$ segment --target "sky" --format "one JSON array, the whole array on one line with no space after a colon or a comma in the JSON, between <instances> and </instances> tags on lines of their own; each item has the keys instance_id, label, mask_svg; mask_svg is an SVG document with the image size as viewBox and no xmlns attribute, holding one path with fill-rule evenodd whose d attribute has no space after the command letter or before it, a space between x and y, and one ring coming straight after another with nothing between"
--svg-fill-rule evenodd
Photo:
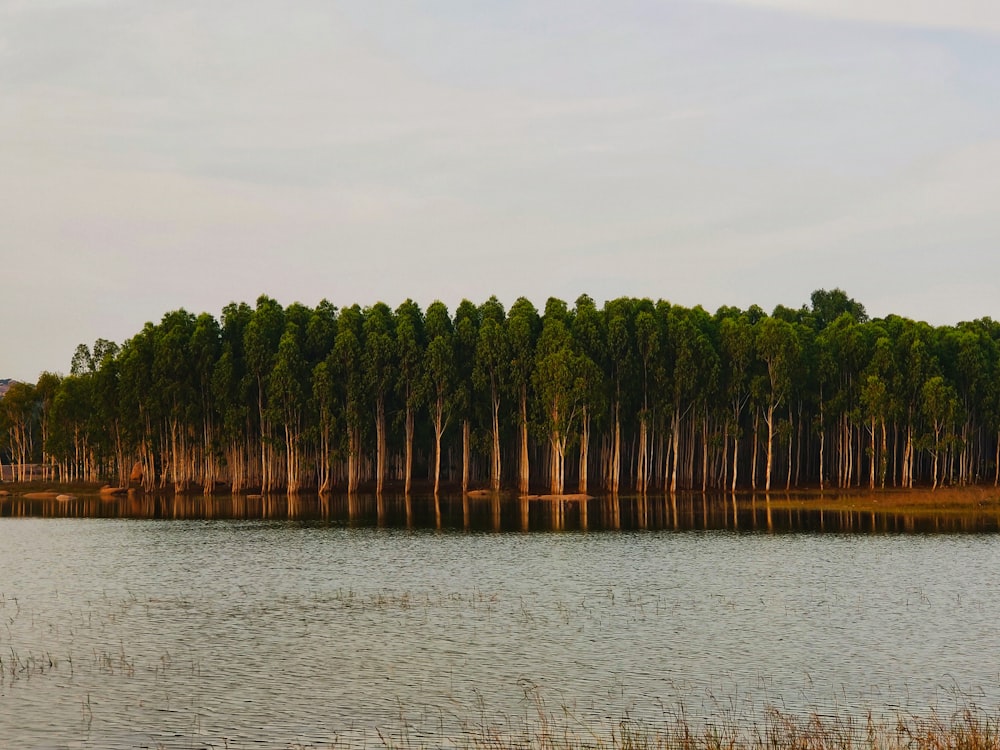
<instances>
[{"instance_id":1,"label":"sky","mask_svg":"<svg viewBox=\"0 0 1000 750\"><path fill-rule=\"evenodd\" d=\"M639 296L690 306L802 306L814 289L842 287L875 317L894 313L940 325L1000 314L1000 4L992 0L426 0L292 0L0 0L0 290L5 314L0 333L0 376L32 381L44 370L67 373L75 346L102 338L122 342L172 309L219 314L226 304L269 295L283 304L417 302L528 298L541 308L547 298Z\"/></svg>"}]
</instances>

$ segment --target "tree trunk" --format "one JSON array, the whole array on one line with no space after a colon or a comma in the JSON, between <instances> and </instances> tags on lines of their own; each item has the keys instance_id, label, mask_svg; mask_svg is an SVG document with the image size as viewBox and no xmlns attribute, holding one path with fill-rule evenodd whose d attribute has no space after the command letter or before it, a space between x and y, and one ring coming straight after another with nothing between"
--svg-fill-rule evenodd
<instances>
[{"instance_id":1,"label":"tree trunk","mask_svg":"<svg viewBox=\"0 0 1000 750\"><path fill-rule=\"evenodd\" d=\"M620 405L616 403L614 411L614 422L612 446L611 467L611 484L610 488L613 495L617 496L619 489L621 462L621 441L620 418Z\"/></svg>"},{"instance_id":2,"label":"tree trunk","mask_svg":"<svg viewBox=\"0 0 1000 750\"><path fill-rule=\"evenodd\" d=\"M491 465L491 489L495 492L499 491L501 483L501 464L500 441L499 416L500 400L498 396L494 393L492 401L492 440Z\"/></svg>"},{"instance_id":3,"label":"tree trunk","mask_svg":"<svg viewBox=\"0 0 1000 750\"><path fill-rule=\"evenodd\" d=\"M289 495L297 494L300 489L300 482L298 460L298 437L293 427L286 424L285 428L286 442L286 490Z\"/></svg>"},{"instance_id":4,"label":"tree trunk","mask_svg":"<svg viewBox=\"0 0 1000 750\"><path fill-rule=\"evenodd\" d=\"M721 460L722 470L721 482L720 487L724 490L729 486L729 463L728 459L729 453L729 423L727 418L723 426L723 435L722 440L723 452Z\"/></svg>"},{"instance_id":5,"label":"tree trunk","mask_svg":"<svg viewBox=\"0 0 1000 750\"><path fill-rule=\"evenodd\" d=\"M913 484L913 455L912 432L912 420L907 426L906 442L905 443L903 461L903 481L902 483L904 488L912 488Z\"/></svg>"},{"instance_id":6,"label":"tree trunk","mask_svg":"<svg viewBox=\"0 0 1000 750\"><path fill-rule=\"evenodd\" d=\"M263 495L269 490L268 477L268 468L267 445L268 431L264 403L264 387L262 377L258 374L257 380L259 425L261 438L260 443L261 473L261 491Z\"/></svg>"},{"instance_id":7,"label":"tree trunk","mask_svg":"<svg viewBox=\"0 0 1000 750\"><path fill-rule=\"evenodd\" d=\"M348 427L348 493L352 494L357 491L359 485L360 473L360 430L356 427Z\"/></svg>"},{"instance_id":8,"label":"tree trunk","mask_svg":"<svg viewBox=\"0 0 1000 750\"><path fill-rule=\"evenodd\" d=\"M788 410L789 423L788 438L787 463L786 492L790 489L792 476L792 458L793 454L792 445L792 437L793 433L792 424L793 415L791 403L789 403Z\"/></svg>"},{"instance_id":9,"label":"tree trunk","mask_svg":"<svg viewBox=\"0 0 1000 750\"><path fill-rule=\"evenodd\" d=\"M320 436L320 453L317 459L319 474L318 481L319 485L318 490L318 494L323 495L330 493L330 478L331 474L330 459L330 433L328 420L324 418L321 429Z\"/></svg>"},{"instance_id":10,"label":"tree trunk","mask_svg":"<svg viewBox=\"0 0 1000 750\"><path fill-rule=\"evenodd\" d=\"M706 404L705 413L703 417L702 438L702 463L703 467L702 486L702 491L703 495L707 491L707 487L709 472L708 447L709 426L708 425L708 409Z\"/></svg>"},{"instance_id":11,"label":"tree trunk","mask_svg":"<svg viewBox=\"0 0 1000 750\"><path fill-rule=\"evenodd\" d=\"M462 483L462 493L467 492L469 484L471 441L471 429L469 419L463 419L463 460Z\"/></svg>"},{"instance_id":12,"label":"tree trunk","mask_svg":"<svg viewBox=\"0 0 1000 750\"><path fill-rule=\"evenodd\" d=\"M436 424L435 427L434 475L434 486L433 488L434 494L436 497L439 491L440 475L441 453L441 441L442 431Z\"/></svg>"},{"instance_id":13,"label":"tree trunk","mask_svg":"<svg viewBox=\"0 0 1000 750\"><path fill-rule=\"evenodd\" d=\"M407 405L405 416L405 447L404 470L404 493L408 495L411 491L412 475L413 453L414 425L414 415L412 406Z\"/></svg>"},{"instance_id":14,"label":"tree trunk","mask_svg":"<svg viewBox=\"0 0 1000 750\"><path fill-rule=\"evenodd\" d=\"M886 479L887 457L887 435L885 418L881 418L881 441L880 470L880 485L884 490Z\"/></svg>"},{"instance_id":15,"label":"tree trunk","mask_svg":"<svg viewBox=\"0 0 1000 750\"><path fill-rule=\"evenodd\" d=\"M819 485L821 492L824 488L825 479L824 476L825 465L824 461L825 443L825 424L824 407L823 390L821 384L819 392L819 436L820 440L819 449Z\"/></svg>"},{"instance_id":16,"label":"tree trunk","mask_svg":"<svg viewBox=\"0 0 1000 750\"><path fill-rule=\"evenodd\" d=\"M738 468L738 451L739 439L738 434L734 429L733 442L732 473L731 486L731 490L734 494L737 488Z\"/></svg>"},{"instance_id":17,"label":"tree trunk","mask_svg":"<svg viewBox=\"0 0 1000 750\"><path fill-rule=\"evenodd\" d=\"M871 454L870 458L869 477L869 488L874 490L876 481L876 453L875 436L876 420L874 416L872 416L869 430L870 434L870 450Z\"/></svg>"},{"instance_id":18,"label":"tree trunk","mask_svg":"<svg viewBox=\"0 0 1000 750\"><path fill-rule=\"evenodd\" d=\"M386 465L386 439L385 408L384 397L380 395L377 400L376 417L376 434L377 444L376 448L377 452L376 461L376 494L381 494L383 489Z\"/></svg>"},{"instance_id":19,"label":"tree trunk","mask_svg":"<svg viewBox=\"0 0 1000 750\"><path fill-rule=\"evenodd\" d=\"M636 471L636 491L641 494L645 494L647 487L647 469L646 469L648 457L647 452L647 429L646 414L644 410L640 415L639 434L639 442L637 454Z\"/></svg>"},{"instance_id":20,"label":"tree trunk","mask_svg":"<svg viewBox=\"0 0 1000 750\"><path fill-rule=\"evenodd\" d=\"M436 401L433 419L435 438L434 488L434 494L436 498L439 492L440 476L441 454L441 442L443 433L446 426L444 416L444 401L443 394L439 394Z\"/></svg>"},{"instance_id":21,"label":"tree trunk","mask_svg":"<svg viewBox=\"0 0 1000 750\"><path fill-rule=\"evenodd\" d=\"M802 460L801 459L803 428L803 402L801 397L798 402L798 420L796 426L795 476L795 487L800 486L800 477Z\"/></svg>"},{"instance_id":22,"label":"tree trunk","mask_svg":"<svg viewBox=\"0 0 1000 750\"><path fill-rule=\"evenodd\" d=\"M550 478L550 492L554 495L561 495L563 492L564 481L563 466L563 447L558 431L554 431L550 436L551 455Z\"/></svg>"},{"instance_id":23,"label":"tree trunk","mask_svg":"<svg viewBox=\"0 0 1000 750\"><path fill-rule=\"evenodd\" d=\"M677 492L678 478L679 450L680 439L679 441L680 419L679 407L675 406L672 417L671 431L672 433L672 467L670 487L670 493L673 494Z\"/></svg>"},{"instance_id":24,"label":"tree trunk","mask_svg":"<svg viewBox=\"0 0 1000 750\"><path fill-rule=\"evenodd\" d=\"M689 421L688 432L689 430L689 440L686 452L686 469L684 478L685 482L685 489L691 489L694 485L694 461L695 455L697 426L692 412L692 417Z\"/></svg>"},{"instance_id":25,"label":"tree trunk","mask_svg":"<svg viewBox=\"0 0 1000 750\"><path fill-rule=\"evenodd\" d=\"M768 407L766 418L767 430L767 448L766 459L765 490L767 493L771 488L771 479L773 464L773 429L775 404L770 403Z\"/></svg>"},{"instance_id":26,"label":"tree trunk","mask_svg":"<svg viewBox=\"0 0 1000 750\"><path fill-rule=\"evenodd\" d=\"M523 494L528 494L530 486L528 442L527 392L527 385L522 383L520 398L520 429L521 433L520 446L519 479L519 491Z\"/></svg>"}]
</instances>

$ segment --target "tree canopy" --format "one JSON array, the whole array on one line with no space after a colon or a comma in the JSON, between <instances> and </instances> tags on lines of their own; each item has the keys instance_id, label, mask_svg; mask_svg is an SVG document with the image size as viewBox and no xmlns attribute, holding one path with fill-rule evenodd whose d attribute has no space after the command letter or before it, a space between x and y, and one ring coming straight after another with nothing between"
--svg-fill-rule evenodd
<instances>
[{"instance_id":1,"label":"tree canopy","mask_svg":"<svg viewBox=\"0 0 1000 750\"><path fill-rule=\"evenodd\" d=\"M255 304L231 303L219 318L175 309L120 344L103 339L76 347L68 376L44 373L35 384L14 383L0 402L0 459L20 469L37 463L52 480L128 480L139 475L146 489L205 490L353 491L364 483L409 491L413 481L561 491L597 485L611 492L770 488L777 485L901 486L997 482L1000 453L1000 325L989 318L939 327L893 315L871 320L860 303L836 289L814 291L807 306L774 309L721 307L715 314L658 300L618 298L599 306L584 294L572 304L550 297L541 313L523 297L507 309L494 297L477 306L465 299L452 314L443 303L337 307L325 300L313 308L260 297Z\"/></svg>"}]
</instances>

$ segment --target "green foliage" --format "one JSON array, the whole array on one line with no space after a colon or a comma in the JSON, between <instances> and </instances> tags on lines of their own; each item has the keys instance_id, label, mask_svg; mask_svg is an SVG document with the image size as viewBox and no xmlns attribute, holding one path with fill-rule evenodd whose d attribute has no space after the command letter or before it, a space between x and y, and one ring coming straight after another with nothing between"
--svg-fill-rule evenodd
<instances>
[{"instance_id":1,"label":"green foliage","mask_svg":"<svg viewBox=\"0 0 1000 750\"><path fill-rule=\"evenodd\" d=\"M494 296L480 306L479 315L480 324L477 333L473 358L473 368L474 402L482 403L485 410L490 411L494 405L499 405L503 393L509 386L511 378L510 368L511 358L511 348L507 329L505 325L506 317L503 306Z\"/></svg>"},{"instance_id":2,"label":"green foliage","mask_svg":"<svg viewBox=\"0 0 1000 750\"><path fill-rule=\"evenodd\" d=\"M550 297L542 314L524 297L507 309L494 296L478 306L464 299L452 315L441 301L423 310L410 299L393 310L383 303L339 309L325 299L314 308L295 303L285 308L269 297L224 307L221 318L176 309L120 345L103 339L76 348L68 377L44 373L35 385L11 389L0 409L0 447L5 457L45 462L72 476L126 474L135 460L160 481L184 470L194 482L220 475L244 487L267 481L281 487L287 473L299 472L307 484L316 466L328 478L339 474L328 458L343 459L349 431L359 473L373 450L373 414L390 451L401 449L404 422L426 455L431 433L453 447L462 437L444 431L452 417L468 421L482 458L489 452L496 474L502 448L509 480L522 419L530 419L534 446L557 440L559 459L587 427L596 473L611 471L607 451L621 449L621 471L637 470L636 450L646 451L644 470L660 481L682 459L687 485L721 483L722 450L735 452L741 481L751 481L752 444L765 436L757 421L764 416L781 446L796 444L796 473L813 482L836 460L840 482L857 482L875 460L889 481L972 481L993 476L1000 423L1000 325L988 318L939 329L895 315L872 321L861 304L837 289L815 291L808 307L777 307L770 316L759 308L721 307L715 314L649 299L619 298L598 305L584 294L572 306ZM778 471L791 472L792 450ZM285 469L274 463L295 453ZM884 427L887 446L875 440Z\"/></svg>"}]
</instances>

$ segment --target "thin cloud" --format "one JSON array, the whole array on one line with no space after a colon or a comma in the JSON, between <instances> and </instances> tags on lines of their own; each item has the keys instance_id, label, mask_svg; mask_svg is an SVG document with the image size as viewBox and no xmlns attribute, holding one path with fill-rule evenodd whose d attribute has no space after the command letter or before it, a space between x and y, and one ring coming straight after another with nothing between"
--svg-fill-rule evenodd
<instances>
[{"instance_id":1,"label":"thin cloud","mask_svg":"<svg viewBox=\"0 0 1000 750\"><path fill-rule=\"evenodd\" d=\"M874 310L887 308L883 298L908 302L896 312L947 320L1000 298L1000 262L991 255L1000 231L991 204L1000 162L1000 52L992 36L930 29L990 29L1000 9L948 5L772 0L647 0L471 4L453 0L432 4L302 1L290 9L264 0L216 3L0 2L0 204L0 244L11 309L41 309L0 331L1 377L31 378L40 369L65 369L75 344L103 337L121 340L173 307L217 312L228 302L268 293L284 302L443 300L562 296L661 296L685 304L797 304L814 288L842 286ZM974 267L978 293L919 296L929 286L959 289ZM921 249L944 247L950 238L940 269L917 255Z\"/></svg>"},{"instance_id":2,"label":"thin cloud","mask_svg":"<svg viewBox=\"0 0 1000 750\"><path fill-rule=\"evenodd\" d=\"M1000 5L994 0L722 0L728 4L761 7L797 14L859 22L934 29L956 29L979 33L1000 34Z\"/></svg>"}]
</instances>

